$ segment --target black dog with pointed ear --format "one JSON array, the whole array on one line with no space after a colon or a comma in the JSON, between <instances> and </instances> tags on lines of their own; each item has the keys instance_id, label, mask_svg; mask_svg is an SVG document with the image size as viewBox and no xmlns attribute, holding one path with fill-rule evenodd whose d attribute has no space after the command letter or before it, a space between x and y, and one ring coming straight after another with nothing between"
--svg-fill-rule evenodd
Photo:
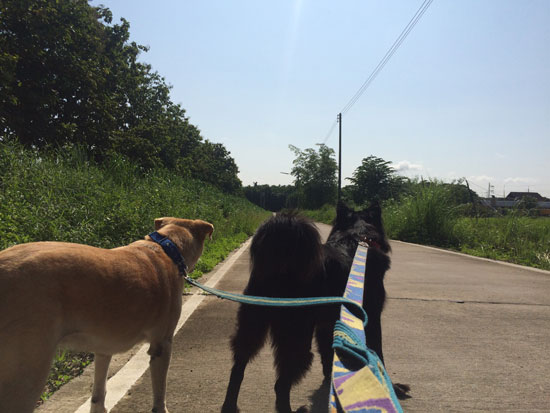
<instances>
[{"instance_id":1,"label":"black dog with pointed ear","mask_svg":"<svg viewBox=\"0 0 550 413\"><path fill-rule=\"evenodd\" d=\"M324 294L343 295L355 253L359 242L366 241L372 246L368 251L363 301L363 305L368 317L368 322L365 332L368 347L375 351L383 362L381 323L381 316L386 298L384 283L384 275L390 267L390 259L388 255L391 249L382 224L381 208L377 202L363 211L355 211L340 202L337 208L337 213L332 230L324 246L325 279L323 284L328 287ZM330 379L332 364L332 335L334 323L339 316L339 311L330 308L331 314L326 316L318 323L316 335L321 355L325 379Z\"/></svg>"},{"instance_id":2,"label":"black dog with pointed ear","mask_svg":"<svg viewBox=\"0 0 550 413\"><path fill-rule=\"evenodd\" d=\"M380 206L376 204L365 210L357 212L339 203L333 228L326 243L322 245L317 229L311 221L294 213L280 213L263 223L254 236L251 247L251 276L244 294L278 297L337 296L343 295L357 246L360 241L369 241L374 247L368 251L364 304L369 320L366 335L369 346L383 359L380 317L385 302L384 275L390 264L388 254L390 247L383 230ZM246 366L266 342L269 332L271 336L277 374L276 391L276 411L280 413L291 413L290 398L290 389L301 380L309 370L313 356L311 348L314 331L321 357L325 379L330 380L332 367L332 339L334 323L339 317L339 306L285 309L254 307L242 303L238 312L236 332L231 341L234 358L234 363L222 412L227 413L238 412L237 399ZM307 408L302 407L299 412L307 412Z\"/></svg>"}]
</instances>

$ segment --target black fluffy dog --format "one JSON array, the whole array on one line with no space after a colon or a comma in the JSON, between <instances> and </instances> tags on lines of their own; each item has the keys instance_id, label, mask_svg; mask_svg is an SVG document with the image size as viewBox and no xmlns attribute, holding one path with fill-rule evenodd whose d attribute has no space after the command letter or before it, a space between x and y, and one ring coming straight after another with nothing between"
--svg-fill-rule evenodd
<instances>
[{"instance_id":1,"label":"black fluffy dog","mask_svg":"<svg viewBox=\"0 0 550 413\"><path fill-rule=\"evenodd\" d=\"M280 213L263 223L257 231L251 245L251 275L244 293L250 295L281 297L343 296L355 252L359 241L368 240L374 248L368 250L365 289L363 304L368 316L368 324L365 332L368 346L383 360L381 326L380 319L385 300L384 275L390 265L388 254L390 249L382 224L380 207L375 205L364 211L356 212L339 203L333 228L326 243L322 244L317 229L311 221L294 213ZM222 413L238 412L237 399L246 366L264 345L269 331L271 338L277 373L275 388L277 413L291 413L290 398L290 388L302 379L310 367L313 356L311 352L312 339L315 334L322 363L325 380L329 380L331 376L333 354L332 349L333 326L339 315L339 306L330 306L288 309L260 307L241 304L239 308L236 331L231 342L234 358L234 362ZM306 413L307 408L303 407L298 411Z\"/></svg>"}]
</instances>

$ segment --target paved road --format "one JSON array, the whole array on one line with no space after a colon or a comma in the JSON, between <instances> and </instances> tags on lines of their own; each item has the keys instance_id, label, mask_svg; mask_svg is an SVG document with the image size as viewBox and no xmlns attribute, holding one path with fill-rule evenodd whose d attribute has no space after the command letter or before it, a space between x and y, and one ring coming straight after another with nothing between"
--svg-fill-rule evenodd
<instances>
[{"instance_id":1,"label":"paved road","mask_svg":"<svg viewBox=\"0 0 550 413\"><path fill-rule=\"evenodd\" d=\"M537 271L409 244L393 242L393 268L388 272L386 282L389 298L383 319L385 357L389 373L394 382L410 384L411 398L401 402L405 412L550 412L550 272ZM217 412L222 404L231 366L231 355L228 344L234 327L237 304L210 297L204 297L203 301L191 315L176 336L168 386L168 407L171 412ZM248 368L239 399L242 412L272 412L274 404L274 376L270 350L268 346ZM74 413L90 393L92 372L86 372L82 377L69 384L40 409L40 413ZM315 413L326 411L325 402L328 389L320 387L322 379L319 361L316 356L312 370L292 395L293 407L313 403ZM110 412L115 413L137 413L150 411L151 401L150 378L148 370ZM242 291L248 277L248 257L246 252L236 258L216 287L236 292ZM126 354L117 358L114 370L120 367L132 354ZM322 225L322 231L326 234L329 228Z\"/></svg>"}]
</instances>

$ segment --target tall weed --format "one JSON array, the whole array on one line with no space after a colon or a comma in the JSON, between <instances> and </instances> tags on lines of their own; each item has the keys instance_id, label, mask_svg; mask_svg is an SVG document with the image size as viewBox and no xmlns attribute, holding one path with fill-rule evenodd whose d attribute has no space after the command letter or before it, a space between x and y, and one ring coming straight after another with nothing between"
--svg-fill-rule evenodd
<instances>
[{"instance_id":1,"label":"tall weed","mask_svg":"<svg viewBox=\"0 0 550 413\"><path fill-rule=\"evenodd\" d=\"M457 221L455 232L460 241L460 250L467 253L488 258L508 261L523 265L527 265L550 270L550 219L526 217L516 212L503 217L474 219L470 218L461 218Z\"/></svg>"},{"instance_id":2,"label":"tall weed","mask_svg":"<svg viewBox=\"0 0 550 413\"><path fill-rule=\"evenodd\" d=\"M427 182L423 185L416 185L412 193L398 202L393 201L385 205L383 209L384 224L389 237L405 241L447 247L457 245L458 241L453 231L457 216L457 210L451 201L449 188L434 181Z\"/></svg>"},{"instance_id":3,"label":"tall weed","mask_svg":"<svg viewBox=\"0 0 550 413\"><path fill-rule=\"evenodd\" d=\"M336 216L336 205L324 204L320 209L316 210L301 210L302 213L312 219L312 220L330 225L332 224Z\"/></svg>"},{"instance_id":4,"label":"tall weed","mask_svg":"<svg viewBox=\"0 0 550 413\"><path fill-rule=\"evenodd\" d=\"M226 194L210 185L194 180L186 180L163 169L154 170L144 173L134 164L121 157L114 157L106 165L100 167L86 159L86 155L77 149L66 152L60 152L41 155L12 144L0 144L0 250L21 242L52 240L74 242L108 248L124 245L141 238L151 231L154 219L163 216L173 216L207 220L215 225L215 230L212 242L206 244L205 252L198 267L197 276L211 268L254 231L258 224L270 214L255 206L242 197Z\"/></svg>"},{"instance_id":5,"label":"tall weed","mask_svg":"<svg viewBox=\"0 0 550 413\"><path fill-rule=\"evenodd\" d=\"M415 185L413 194L403 199L399 203L393 202L384 206L384 221L389 238L411 242L450 248L470 254L550 270L550 219L525 217L519 210L502 217L494 218L471 218L461 217L459 213L460 209L449 195L449 186L442 185L437 182L431 182L424 185Z\"/></svg>"}]
</instances>

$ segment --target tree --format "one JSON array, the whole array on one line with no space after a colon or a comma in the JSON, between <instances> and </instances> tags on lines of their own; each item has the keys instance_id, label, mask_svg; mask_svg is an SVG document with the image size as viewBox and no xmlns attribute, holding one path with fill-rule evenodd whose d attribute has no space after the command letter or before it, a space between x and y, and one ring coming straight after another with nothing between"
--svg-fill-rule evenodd
<instances>
[{"instance_id":1,"label":"tree","mask_svg":"<svg viewBox=\"0 0 550 413\"><path fill-rule=\"evenodd\" d=\"M395 171L391 166L391 162L382 159L372 155L363 159L361 164L354 172L352 178L347 178L352 184L350 190L351 195L354 202L359 205L369 202L376 201L380 201L392 198L397 198L405 182L405 178L396 175Z\"/></svg>"},{"instance_id":2,"label":"tree","mask_svg":"<svg viewBox=\"0 0 550 413\"><path fill-rule=\"evenodd\" d=\"M191 172L192 176L217 186L227 192L234 193L241 189L242 184L237 175L239 171L237 166L227 150L222 144L214 143L207 140L204 143L197 147L191 156Z\"/></svg>"},{"instance_id":3,"label":"tree","mask_svg":"<svg viewBox=\"0 0 550 413\"><path fill-rule=\"evenodd\" d=\"M295 208L298 206L294 203L295 187L291 185L258 185L256 181L252 186L247 186L243 188L245 197L253 203L265 209L276 212L284 208Z\"/></svg>"},{"instance_id":4,"label":"tree","mask_svg":"<svg viewBox=\"0 0 550 413\"><path fill-rule=\"evenodd\" d=\"M101 21L110 22L111 14L107 9L93 8L84 0L54 2L45 0L3 0L0 12L0 55L7 64L2 66L0 107L1 119L0 131L6 136L15 136L25 145L38 147L59 146L67 142L77 141L99 148L108 137L108 131L113 128L118 113L116 101L105 91L108 87L108 76L116 62L109 59L109 45L117 42L115 38L128 34L122 27L107 31Z\"/></svg>"},{"instance_id":5,"label":"tree","mask_svg":"<svg viewBox=\"0 0 550 413\"><path fill-rule=\"evenodd\" d=\"M85 148L91 159L101 162L113 153L121 154L137 163L144 169L164 167L184 175L206 180L228 191L239 191L241 186L236 165L223 145L204 141L198 129L188 121L183 108L170 100L170 87L162 77L147 64L138 61L139 54L148 51L146 47L130 42L129 22L124 19L118 24L112 24L112 13L105 7L91 7L86 0L1 0L0 5L0 141L17 140L25 145L39 150L77 146Z\"/></svg>"},{"instance_id":6,"label":"tree","mask_svg":"<svg viewBox=\"0 0 550 413\"><path fill-rule=\"evenodd\" d=\"M299 201L299 206L311 209L316 209L325 204L335 204L337 197L337 164L335 158L334 150L324 145L319 145L318 152L311 148L306 149L303 151L296 146L290 145L290 149L296 155L291 172L295 179L294 182L298 193Z\"/></svg>"}]
</instances>

